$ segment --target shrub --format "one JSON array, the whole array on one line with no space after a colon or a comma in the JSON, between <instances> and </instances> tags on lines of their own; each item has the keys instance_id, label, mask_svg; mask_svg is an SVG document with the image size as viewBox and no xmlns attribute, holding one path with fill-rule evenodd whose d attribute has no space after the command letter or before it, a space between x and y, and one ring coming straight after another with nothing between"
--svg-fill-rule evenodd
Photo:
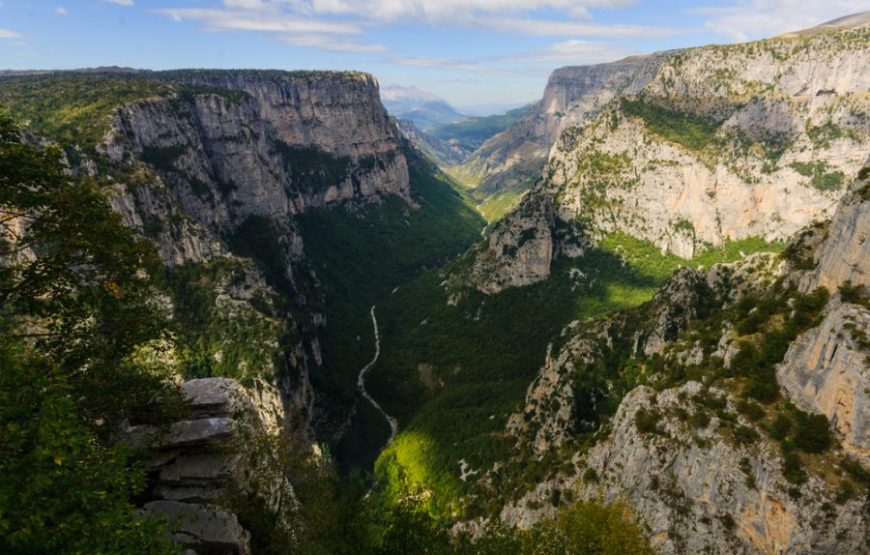
<instances>
[{"instance_id":1,"label":"shrub","mask_svg":"<svg viewBox=\"0 0 870 555\"><path fill-rule=\"evenodd\" d=\"M779 441L784 440L789 434L791 430L791 419L783 414L779 414L769 426L769 432L773 438Z\"/></svg>"},{"instance_id":2,"label":"shrub","mask_svg":"<svg viewBox=\"0 0 870 555\"><path fill-rule=\"evenodd\" d=\"M710 416L705 412L700 410L693 413L690 419L690 424L693 428L700 429L705 429L709 424L710 420Z\"/></svg>"},{"instance_id":3,"label":"shrub","mask_svg":"<svg viewBox=\"0 0 870 555\"><path fill-rule=\"evenodd\" d=\"M817 414L810 414L797 410L795 412L795 420L794 441L796 446L803 451L810 453L819 453L828 449L832 442L832 438L828 420L825 416Z\"/></svg>"},{"instance_id":4,"label":"shrub","mask_svg":"<svg viewBox=\"0 0 870 555\"><path fill-rule=\"evenodd\" d=\"M783 453L782 471L785 478L790 483L798 485L805 483L807 480L807 476L803 468L802 462L797 454L791 451L788 451Z\"/></svg>"},{"instance_id":5,"label":"shrub","mask_svg":"<svg viewBox=\"0 0 870 555\"><path fill-rule=\"evenodd\" d=\"M635 424L637 428L641 433L650 434L660 434L663 432L659 427L659 422L661 418L661 414L654 410L642 408L635 413Z\"/></svg>"},{"instance_id":6,"label":"shrub","mask_svg":"<svg viewBox=\"0 0 870 555\"><path fill-rule=\"evenodd\" d=\"M582 476L583 483L599 483L599 477L595 469L590 467L585 470Z\"/></svg>"}]
</instances>

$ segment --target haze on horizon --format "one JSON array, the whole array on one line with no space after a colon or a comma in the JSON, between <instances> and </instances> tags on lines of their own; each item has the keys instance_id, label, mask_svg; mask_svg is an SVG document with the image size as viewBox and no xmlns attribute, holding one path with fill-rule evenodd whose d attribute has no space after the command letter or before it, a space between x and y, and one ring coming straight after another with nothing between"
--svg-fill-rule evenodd
<instances>
[{"instance_id":1,"label":"haze on horizon","mask_svg":"<svg viewBox=\"0 0 870 555\"><path fill-rule=\"evenodd\" d=\"M383 85L413 86L440 95L460 110L472 113L496 112L539 99L549 74L557 67L607 62L635 54L714 43L745 41L809 27L868 8L866 1L846 0L675 0L663 11L660 3L647 0L78 0L38 1L8 0L0 1L0 69L66 69L112 65L152 69L195 67L301 69L355 69L373 73Z\"/></svg>"}]
</instances>

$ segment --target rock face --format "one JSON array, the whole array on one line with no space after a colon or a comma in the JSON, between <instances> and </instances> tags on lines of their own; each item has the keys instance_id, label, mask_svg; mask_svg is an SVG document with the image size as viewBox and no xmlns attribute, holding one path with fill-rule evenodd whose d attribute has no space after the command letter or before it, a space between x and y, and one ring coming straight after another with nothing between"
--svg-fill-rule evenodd
<instances>
[{"instance_id":1,"label":"rock face","mask_svg":"<svg viewBox=\"0 0 870 555\"><path fill-rule=\"evenodd\" d=\"M133 225L164 224L164 247L160 250L167 262L199 261L215 254L216 235L230 231L252 217L284 219L312 207L351 201L362 202L393 193L409 200L408 169L396 129L379 100L377 83L371 76L361 73L222 71L157 73L158 78L203 91L133 102L119 108L101 147L113 162L121 164L141 160L158 171L154 182L127 188L127 197L114 201ZM174 225L173 213L185 215L190 221ZM292 236L289 243L299 243L298 237Z\"/></svg>"},{"instance_id":2,"label":"rock face","mask_svg":"<svg viewBox=\"0 0 870 555\"><path fill-rule=\"evenodd\" d=\"M608 380L593 380L600 367L596 365L615 350L624 349L635 355L647 357L664 354L665 348L676 340L699 317L708 316L711 311L733 303L746 295L763 291L781 274L783 264L776 255L758 254L731 265L716 265L707 272L685 267L674 274L647 306L592 322L572 322L562 333L562 346L555 354L551 353L528 390L522 409L510 417L507 427L509 433L538 454L560 448L578 432L595 430L599 424L596 414L596 405L604 402L605 392L618 393L618 375ZM693 363L701 353L695 350L683 354L685 363Z\"/></svg>"},{"instance_id":3,"label":"rock face","mask_svg":"<svg viewBox=\"0 0 870 555\"><path fill-rule=\"evenodd\" d=\"M584 498L627 499L647 526L653 544L660 553L868 553L867 492L852 484L842 461L869 467L870 294L861 256L870 202L865 171L839 203L830 222L809 227L792 240L783 255L757 254L733 264L716 265L706 272L683 268L646 306L593 322L574 322L563 331L558 352L551 354L528 390L523 408L509 419L506 431L522 446L520 458L562 457L551 479L524 488L519 498L504 505L499 516L505 523L525 527L555 515L560 501L570 494ZM819 285L833 294L821 309L812 309L812 323L782 346L781 362L769 364L782 398L752 408L741 372L756 367L740 354L757 331L743 328L746 316L763 309L762 299L778 303L786 316L799 308L780 291L812 291ZM777 436L771 423L794 410L826 417L836 445L818 454L811 449L797 458L793 446L798 436ZM613 399L621 399L612 418L601 418L597 407ZM767 331L757 340L761 346L777 337ZM678 370L663 381L658 375L664 367ZM668 380L686 375L697 376L672 386ZM740 313L747 299L756 305Z\"/></svg>"},{"instance_id":4,"label":"rock face","mask_svg":"<svg viewBox=\"0 0 870 555\"><path fill-rule=\"evenodd\" d=\"M829 312L820 326L805 333L792 344L783 362L777 369L777 379L792 401L804 410L825 415L842 438L844 449L870 467L870 358L870 343L866 340L870 334L870 309L856 304L841 304Z\"/></svg>"},{"instance_id":5,"label":"rock face","mask_svg":"<svg viewBox=\"0 0 870 555\"><path fill-rule=\"evenodd\" d=\"M612 63L589 66L566 67L557 70L550 76L541 101L534 105L526 116L506 130L487 141L464 165L464 172L480 176L482 190L491 191L530 187L540 175L560 129L567 120L578 122L592 118L601 107L619 94L634 94L654 78L658 67L664 58L661 54L628 58Z\"/></svg>"},{"instance_id":6,"label":"rock face","mask_svg":"<svg viewBox=\"0 0 870 555\"><path fill-rule=\"evenodd\" d=\"M236 512L250 506L252 501L271 514L277 528L292 537L294 516L297 504L292 488L283 473L278 440L287 424L280 396L275 388L260 380L249 391L234 380L222 378L188 380L182 384L182 391L189 402L190 413L185 419L173 423L166 432L145 426L132 427L126 435L139 445L148 447L152 454L149 463L153 477L148 495L153 499L144 505L145 511L165 516L172 524L173 538L185 547L204 554L222 553L244 555L250 553L250 533L241 526Z\"/></svg>"},{"instance_id":7,"label":"rock face","mask_svg":"<svg viewBox=\"0 0 870 555\"><path fill-rule=\"evenodd\" d=\"M821 286L833 291L841 282L850 281L856 284L870 286L870 202L870 158L859 173L859 178L839 205L826 234L812 256L815 269L802 279L800 286L803 290L810 290Z\"/></svg>"},{"instance_id":8,"label":"rock face","mask_svg":"<svg viewBox=\"0 0 870 555\"><path fill-rule=\"evenodd\" d=\"M862 167L870 139L870 107L866 93L870 71L870 23L802 38L779 38L739 45L707 47L661 54L645 61L611 90L575 102L562 119L542 180L523 202L550 206L551 228L577 226L593 237L620 230L687 259L705 247L751 236L782 241L813 220L829 218L849 179ZM493 229L489 251L479 257L492 279L477 286L489 293L528 279L510 279L512 275L546 278L549 272L526 267L527 261L504 247L525 228L535 230L536 236L545 235L538 220L521 207ZM557 94L550 105L561 105Z\"/></svg>"},{"instance_id":9,"label":"rock face","mask_svg":"<svg viewBox=\"0 0 870 555\"><path fill-rule=\"evenodd\" d=\"M866 553L866 519L861 499L835 505L831 486L815 476L802 486L799 500L786 493L791 487L782 474L775 447L767 442L743 447L726 439L719 430L724 423L715 415L703 428L694 428L675 417L677 409L691 409L698 395L714 395L726 400L725 414L735 415L733 401L721 391L705 389L699 382L689 382L681 387L656 394L651 388L639 387L625 397L614 419L609 438L572 462L579 467L595 469L594 476L557 479L541 484L520 501L506 507L500 515L505 522L526 527L542 518L554 515L556 510L547 500L554 498L552 492L572 489L593 498L603 494L605 499L625 498L644 519L654 546L659 553L763 553L767 554L800 553ZM636 424L636 414L652 410L663 416L654 432L641 432Z\"/></svg>"}]
</instances>

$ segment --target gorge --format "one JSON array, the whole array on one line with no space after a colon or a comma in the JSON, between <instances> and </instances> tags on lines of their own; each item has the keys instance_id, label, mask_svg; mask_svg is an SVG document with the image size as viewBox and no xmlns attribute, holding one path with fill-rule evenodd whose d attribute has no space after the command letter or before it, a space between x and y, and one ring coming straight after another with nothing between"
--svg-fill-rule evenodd
<instances>
[{"instance_id":1,"label":"gorge","mask_svg":"<svg viewBox=\"0 0 870 555\"><path fill-rule=\"evenodd\" d=\"M0 74L0 297L3 301L0 468L9 479L0 489L0 547L8 553L579 553L868 553L870 496L870 16L866 13L801 32L745 43L674 50L554 71L540 101L499 118L436 122L425 129L387 113L376 78L361 72L250 70L94 70Z\"/></svg>"}]
</instances>

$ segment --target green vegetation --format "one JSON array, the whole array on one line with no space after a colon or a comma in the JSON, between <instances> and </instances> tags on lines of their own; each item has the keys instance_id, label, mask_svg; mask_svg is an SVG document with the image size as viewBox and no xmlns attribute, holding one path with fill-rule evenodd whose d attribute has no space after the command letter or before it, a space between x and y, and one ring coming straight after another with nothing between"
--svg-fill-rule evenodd
<instances>
[{"instance_id":1,"label":"green vegetation","mask_svg":"<svg viewBox=\"0 0 870 555\"><path fill-rule=\"evenodd\" d=\"M622 103L622 108L626 113L641 118L649 129L653 132L692 151L700 152L713 141L719 123L689 113L676 111L667 109L642 99L632 100L625 99Z\"/></svg>"},{"instance_id":2,"label":"green vegetation","mask_svg":"<svg viewBox=\"0 0 870 555\"><path fill-rule=\"evenodd\" d=\"M281 156L287 170L293 181L313 190L321 190L337 184L342 180L350 177L351 161L349 157L345 156L338 157L314 147L294 147L280 141L276 141L273 146Z\"/></svg>"},{"instance_id":3,"label":"green vegetation","mask_svg":"<svg viewBox=\"0 0 870 555\"><path fill-rule=\"evenodd\" d=\"M414 209L398 198L387 198L382 203L354 210L320 209L309 210L297 219L311 269L316 272L324 297L320 301L328 321L342 322L340 326L326 326L321 337L325 374L312 376L316 386L336 403L336 408L347 407L356 399L356 377L359 370L373 355L373 339L369 308L389 297L392 290L427 269L439 266L478 240L483 221L451 187L448 179L422 160L412 157L410 166L412 193L420 208ZM370 439L366 445L352 443L355 436L373 437L360 429L355 428L344 436L350 439L335 447L339 459L351 466L368 466L376 455L371 445L378 442ZM374 433L374 438L387 433L382 419L376 414L360 410L354 424Z\"/></svg>"},{"instance_id":4,"label":"green vegetation","mask_svg":"<svg viewBox=\"0 0 870 555\"><path fill-rule=\"evenodd\" d=\"M512 528L498 522L487 525L475 540L468 535L451 536L443 525L426 511L421 499L426 493L411 489L401 496L399 502L381 507L375 514L384 515L369 527L369 549L356 552L384 555L428 554L497 555L512 553L520 555L563 554L606 555L652 555L653 551L645 536L644 528L626 502L621 500L607 504L601 499L562 504L558 494L551 500L560 508L555 519L542 521L528 530Z\"/></svg>"},{"instance_id":5,"label":"green vegetation","mask_svg":"<svg viewBox=\"0 0 870 555\"><path fill-rule=\"evenodd\" d=\"M134 237L108 205L100 185L89 179L76 179L65 175L58 149L39 149L20 143L19 131L6 116L0 116L0 238L0 253L5 257L0 277L0 433L0 547L4 553L176 553L161 523L137 514L132 500L145 489L145 471L129 449L113 442L121 421L163 423L170 415L156 412L150 402L159 394L168 406L182 407L165 374L154 372L155 343L162 339L166 318L153 299L157 261L151 245ZM22 235L16 225L23 218L29 223ZM17 256L28 251L36 256Z\"/></svg>"},{"instance_id":6,"label":"green vegetation","mask_svg":"<svg viewBox=\"0 0 870 555\"><path fill-rule=\"evenodd\" d=\"M520 201L526 191L514 190L509 189L495 193L489 196L477 206L479 210L490 224L498 221L508 214Z\"/></svg>"},{"instance_id":7,"label":"green vegetation","mask_svg":"<svg viewBox=\"0 0 870 555\"><path fill-rule=\"evenodd\" d=\"M827 172L828 167L825 162L806 163L802 162L792 162L789 166L803 176L810 177L812 186L822 191L838 190L842 188L845 181L845 176L842 171Z\"/></svg>"},{"instance_id":8,"label":"green vegetation","mask_svg":"<svg viewBox=\"0 0 870 555\"><path fill-rule=\"evenodd\" d=\"M464 151L469 153L478 149L486 140L509 127L528 113L530 107L524 106L507 112L503 114L471 118L439 127L433 130L431 134L439 139L455 144Z\"/></svg>"},{"instance_id":9,"label":"green vegetation","mask_svg":"<svg viewBox=\"0 0 870 555\"><path fill-rule=\"evenodd\" d=\"M527 387L543 363L548 343L558 338L565 325L575 319L596 318L648 302L667 278L680 266L739 258L741 252L781 248L752 238L701 254L697 260L685 261L674 255L662 255L652 244L621 234L613 234L579 260L557 260L549 280L529 286L508 289L496 295L484 295L475 291L453 292L446 281L450 275L467 271L468 258L456 260L441 271L431 271L403 286L378 307L382 354L368 381L369 391L384 404L386 412L398 417L404 431L378 462L378 475L388 478L397 464L411 481L432 492L430 506L437 515L464 510L452 501L472 487L475 478L459 481L459 459L464 459L472 469L486 469L510 452L511 445L501 434L507 418L517 407ZM581 381L592 383L619 370L617 359L590 370ZM622 390L614 391L614 399L600 399L599 408L604 413L614 410ZM462 301L448 305L449 296L461 293Z\"/></svg>"},{"instance_id":10,"label":"green vegetation","mask_svg":"<svg viewBox=\"0 0 870 555\"><path fill-rule=\"evenodd\" d=\"M167 271L167 281L173 302L173 326L176 332L179 371L186 379L210 377L229 377L243 380L255 377L273 378L276 368L281 368L281 327L276 318L267 317L270 299L261 299L259 304L264 307L266 314L257 311L247 302L235 301L225 297L219 301L218 294L229 283L244 279L246 269L226 261L216 261L209 264L187 264Z\"/></svg>"},{"instance_id":11,"label":"green vegetation","mask_svg":"<svg viewBox=\"0 0 870 555\"><path fill-rule=\"evenodd\" d=\"M99 142L109 125L108 117L116 107L128 102L165 94L170 90L168 85L137 75L77 74L54 74L0 77L0 104L16 116L18 123L27 123L26 128L35 134L53 139L64 145L77 144L85 148L91 148Z\"/></svg>"}]
</instances>

